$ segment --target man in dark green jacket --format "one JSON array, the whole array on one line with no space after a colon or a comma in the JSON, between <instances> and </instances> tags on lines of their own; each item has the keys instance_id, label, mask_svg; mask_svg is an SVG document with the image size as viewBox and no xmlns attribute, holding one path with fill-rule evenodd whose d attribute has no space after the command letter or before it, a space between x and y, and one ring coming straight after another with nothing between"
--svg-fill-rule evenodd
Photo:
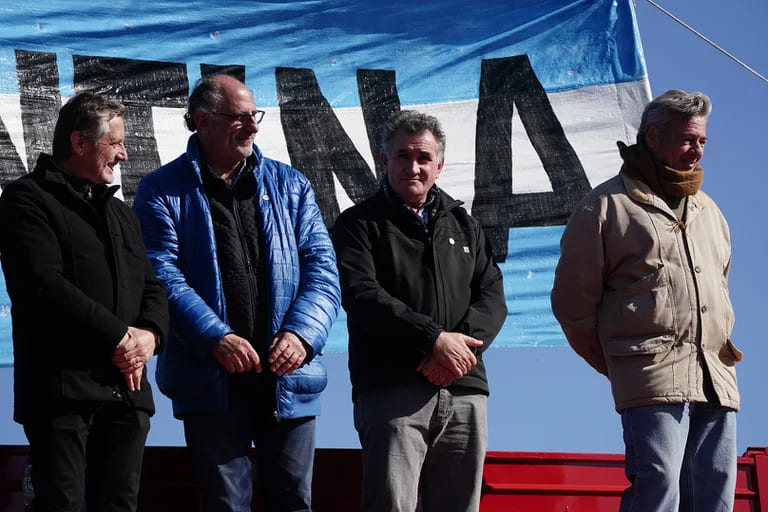
<instances>
[{"instance_id":1,"label":"man in dark green jacket","mask_svg":"<svg viewBox=\"0 0 768 512\"><path fill-rule=\"evenodd\" d=\"M158 350L167 330L168 314L165 292L155 275L143 247L138 221L129 207L113 196L118 187L112 185L115 166L126 159L122 105L93 94L81 93L72 98L61 110L54 133L53 156L41 153L34 171L7 186L0 197L0 253L12 310L14 353L15 420L22 424L31 447L34 511L81 511L84 500L93 511L136 511L143 448L155 405L143 365Z\"/></svg>"},{"instance_id":2,"label":"man in dark green jacket","mask_svg":"<svg viewBox=\"0 0 768 512\"><path fill-rule=\"evenodd\" d=\"M487 403L488 387L482 355L502 326L507 313L501 275L479 223L434 183L444 166L445 136L437 118L412 111L395 113L386 125L380 158L387 172L379 193L342 213L335 223L334 238L342 290L342 303L347 313L349 336L349 363L355 409L355 423L363 449L363 510L401 511L416 509L419 489L423 511L467 511L478 510L483 462L487 445Z\"/></svg>"}]
</instances>

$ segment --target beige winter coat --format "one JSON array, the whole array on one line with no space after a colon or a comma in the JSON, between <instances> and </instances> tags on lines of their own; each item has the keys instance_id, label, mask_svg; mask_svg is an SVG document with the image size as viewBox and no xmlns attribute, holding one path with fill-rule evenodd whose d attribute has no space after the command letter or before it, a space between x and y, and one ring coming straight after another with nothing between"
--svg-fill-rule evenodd
<instances>
[{"instance_id":1,"label":"beige winter coat","mask_svg":"<svg viewBox=\"0 0 768 512\"><path fill-rule=\"evenodd\" d=\"M742 356L729 339L734 320L727 284L731 253L728 225L712 198L701 192L688 198L685 230L681 228L669 206L645 184L622 172L593 190L573 212L561 240L561 253L551 297L553 311L572 347L591 365L610 379L617 411L644 405L706 401L703 386L703 365L709 369L717 396L723 406L739 410L739 396L734 366Z\"/></svg>"}]
</instances>

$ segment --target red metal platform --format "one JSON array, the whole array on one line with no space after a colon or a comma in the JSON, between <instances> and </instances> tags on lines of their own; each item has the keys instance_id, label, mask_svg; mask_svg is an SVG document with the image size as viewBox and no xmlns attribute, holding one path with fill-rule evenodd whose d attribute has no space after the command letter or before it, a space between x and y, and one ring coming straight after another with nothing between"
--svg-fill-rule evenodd
<instances>
[{"instance_id":1,"label":"red metal platform","mask_svg":"<svg viewBox=\"0 0 768 512\"><path fill-rule=\"evenodd\" d=\"M615 512L618 508L622 492L628 484L623 471L624 459L623 455L601 454L489 452L486 458L484 473L484 484L481 512L525 512L529 511L576 512ZM768 512L768 448L749 448L745 454L738 459L738 467L735 512Z\"/></svg>"},{"instance_id":2,"label":"red metal platform","mask_svg":"<svg viewBox=\"0 0 768 512\"><path fill-rule=\"evenodd\" d=\"M488 452L485 465L481 512L613 512L617 510L621 494L627 484L623 471L623 455L606 454ZM140 512L169 511L193 511L199 509L199 490L195 481L186 449L182 447L146 447L139 504ZM316 453L313 495L315 512L355 512L359 511L361 463L359 450L335 449L319 449ZM738 461L738 471L735 512L768 512L768 448L749 448ZM8 512L24 512L21 481L27 461L28 446L0 446L0 510ZM253 511L262 510L257 505Z\"/></svg>"}]
</instances>

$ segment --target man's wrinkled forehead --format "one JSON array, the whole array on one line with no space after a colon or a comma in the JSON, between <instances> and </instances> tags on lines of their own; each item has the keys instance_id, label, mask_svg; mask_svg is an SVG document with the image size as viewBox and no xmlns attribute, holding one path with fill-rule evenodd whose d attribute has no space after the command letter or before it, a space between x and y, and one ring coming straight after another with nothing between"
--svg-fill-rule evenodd
<instances>
[{"instance_id":1,"label":"man's wrinkled forehead","mask_svg":"<svg viewBox=\"0 0 768 512\"><path fill-rule=\"evenodd\" d=\"M702 131L706 131L707 120L707 116L701 115L687 115L677 112L671 112L667 120L660 129L661 133L667 137L684 138L694 136L700 136Z\"/></svg>"}]
</instances>

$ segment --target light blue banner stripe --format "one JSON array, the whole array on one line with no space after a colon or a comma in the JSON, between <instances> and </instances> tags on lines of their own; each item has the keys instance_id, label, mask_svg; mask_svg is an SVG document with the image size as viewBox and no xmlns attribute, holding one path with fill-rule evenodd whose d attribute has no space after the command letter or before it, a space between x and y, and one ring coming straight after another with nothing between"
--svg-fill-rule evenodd
<instances>
[{"instance_id":1,"label":"light blue banner stripe","mask_svg":"<svg viewBox=\"0 0 768 512\"><path fill-rule=\"evenodd\" d=\"M509 230L508 253L505 263L499 264L504 278L505 294L508 310L507 319L493 346L501 347L526 346L549 346L566 345L566 340L552 313L549 298L554 279L554 270L559 257L559 242L565 226L515 228Z\"/></svg>"},{"instance_id":2,"label":"light blue banner stripe","mask_svg":"<svg viewBox=\"0 0 768 512\"><path fill-rule=\"evenodd\" d=\"M219 6L206 2L147 2L139 9L132 3L73 0L49 0L45 2L10 0L0 7L0 93L18 93L14 49L57 53L62 95L73 94L72 54L186 63L190 82L198 79L200 63L246 65L246 83L254 90L259 106L278 106L274 79L275 67L304 67L314 70L323 93L334 107L359 106L356 77L357 69L390 69L396 72L399 97L403 104L421 104L472 99L478 97L481 60L527 54L543 87L549 92L638 80L646 75L631 0L601 0L518 2L411 1L345 0L274 3L233 0Z\"/></svg>"}]
</instances>

